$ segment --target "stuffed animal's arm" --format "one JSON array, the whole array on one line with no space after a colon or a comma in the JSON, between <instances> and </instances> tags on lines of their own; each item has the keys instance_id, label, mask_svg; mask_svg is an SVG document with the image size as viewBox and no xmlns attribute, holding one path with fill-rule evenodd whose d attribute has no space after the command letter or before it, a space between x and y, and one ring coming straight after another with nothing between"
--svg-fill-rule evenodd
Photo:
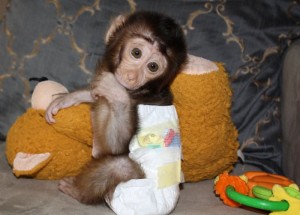
<instances>
[{"instance_id":1,"label":"stuffed animal's arm","mask_svg":"<svg viewBox=\"0 0 300 215\"><path fill-rule=\"evenodd\" d=\"M95 101L91 95L91 91L86 89L87 90L82 90L76 91L71 93L63 94L51 102L46 111L45 117L47 122L50 123L55 123L55 120L53 116L57 114L59 110L73 106L80 105L78 104L85 103L92 103Z\"/></svg>"}]
</instances>

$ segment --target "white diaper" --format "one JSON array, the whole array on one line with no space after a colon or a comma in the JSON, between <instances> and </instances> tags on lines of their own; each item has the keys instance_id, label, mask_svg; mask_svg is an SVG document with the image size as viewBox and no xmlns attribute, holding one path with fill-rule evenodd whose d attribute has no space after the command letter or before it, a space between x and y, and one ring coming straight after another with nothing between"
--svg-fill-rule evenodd
<instances>
[{"instance_id":1,"label":"white diaper","mask_svg":"<svg viewBox=\"0 0 300 215\"><path fill-rule=\"evenodd\" d=\"M130 152L129 157L141 165L146 175L145 179L132 180L118 185L114 193L112 201L108 203L114 212L119 215L152 215L169 214L176 206L179 196L179 184L182 178L181 169L181 148L177 113L174 106L161 106L139 105L138 110L140 124L140 129L137 135L132 138L130 145Z\"/></svg>"}]
</instances>

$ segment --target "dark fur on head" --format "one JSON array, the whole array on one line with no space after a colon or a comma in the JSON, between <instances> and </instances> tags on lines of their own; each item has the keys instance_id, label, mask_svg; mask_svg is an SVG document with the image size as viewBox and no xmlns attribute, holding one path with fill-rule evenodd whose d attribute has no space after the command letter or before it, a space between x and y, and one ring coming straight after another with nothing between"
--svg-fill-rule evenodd
<instances>
[{"instance_id":1,"label":"dark fur on head","mask_svg":"<svg viewBox=\"0 0 300 215\"><path fill-rule=\"evenodd\" d=\"M185 41L185 37L181 28L172 18L159 13L140 11L142 12L137 12L130 15L126 18L124 23L115 30L108 41L106 48L106 54L103 58L103 62L110 62L106 65L108 70L109 71L114 72L122 60L120 54L125 43L128 39L138 35L144 36L154 41L158 42L160 51L167 59L167 66L166 71L161 76L154 80L150 81L141 88L130 92L132 96L138 99L142 97L146 100L147 96L153 96L153 94L162 94L158 97L164 96L164 91L168 91L170 85L185 63L187 58L187 53Z\"/></svg>"}]
</instances>

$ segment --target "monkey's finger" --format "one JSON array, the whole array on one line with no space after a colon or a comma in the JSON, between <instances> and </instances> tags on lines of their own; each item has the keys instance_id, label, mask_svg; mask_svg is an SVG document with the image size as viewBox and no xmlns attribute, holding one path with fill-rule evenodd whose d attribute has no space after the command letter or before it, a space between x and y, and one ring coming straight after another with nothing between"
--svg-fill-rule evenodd
<instances>
[{"instance_id":1,"label":"monkey's finger","mask_svg":"<svg viewBox=\"0 0 300 215\"><path fill-rule=\"evenodd\" d=\"M98 91L94 90L91 92L91 95L94 100L98 100L102 95L101 94L100 95Z\"/></svg>"},{"instance_id":2,"label":"monkey's finger","mask_svg":"<svg viewBox=\"0 0 300 215\"><path fill-rule=\"evenodd\" d=\"M52 110L52 112L51 110L52 115L56 115L58 112L60 108L57 106L55 106Z\"/></svg>"},{"instance_id":3,"label":"monkey's finger","mask_svg":"<svg viewBox=\"0 0 300 215\"><path fill-rule=\"evenodd\" d=\"M52 124L56 122L54 118L53 119L53 115L49 112L47 112L46 115L46 121L50 124Z\"/></svg>"},{"instance_id":4,"label":"monkey's finger","mask_svg":"<svg viewBox=\"0 0 300 215\"><path fill-rule=\"evenodd\" d=\"M47 110L46 113L45 117L47 122L50 124L52 124L56 122L53 116L54 115L56 115L57 111L56 109L56 114L54 108L50 106Z\"/></svg>"}]
</instances>

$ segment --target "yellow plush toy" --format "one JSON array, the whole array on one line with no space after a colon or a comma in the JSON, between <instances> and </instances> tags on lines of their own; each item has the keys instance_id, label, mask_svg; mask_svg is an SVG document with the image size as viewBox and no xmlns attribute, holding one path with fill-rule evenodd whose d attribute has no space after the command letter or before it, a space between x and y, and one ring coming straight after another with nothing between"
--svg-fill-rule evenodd
<instances>
[{"instance_id":1,"label":"yellow plush toy","mask_svg":"<svg viewBox=\"0 0 300 215\"><path fill-rule=\"evenodd\" d=\"M92 139L90 118L89 114L90 106L86 104L82 104L78 106L62 110L56 116L57 123L50 125L45 121L44 113L48 105L53 100L53 95L61 93L67 93L67 89L58 83L51 81L43 81L38 84L35 89L32 96L32 107L18 119L10 129L7 137L6 150L7 161L12 165L14 174L19 177L22 176L33 177L39 179L58 179L66 176L70 176L78 174L80 170L91 158L91 151Z\"/></svg>"},{"instance_id":2,"label":"yellow plush toy","mask_svg":"<svg viewBox=\"0 0 300 215\"><path fill-rule=\"evenodd\" d=\"M215 177L217 173L221 173L225 170L231 170L237 159L237 150L239 145L237 141L238 132L232 122L230 112L232 93L230 87L228 76L222 64L217 64L202 58L189 55L189 62L182 72L177 77L171 87L174 97L174 103L178 112L181 134L183 156L182 167L186 181L198 181L204 179L209 179Z\"/></svg>"},{"instance_id":3,"label":"yellow plush toy","mask_svg":"<svg viewBox=\"0 0 300 215\"><path fill-rule=\"evenodd\" d=\"M197 181L214 177L224 171L232 168L237 159L237 150L238 146L236 129L233 124L230 117L231 93L227 74L221 64L216 64L202 58L189 55L189 62L182 72L175 80L171 87L174 95L174 103L178 113L181 133L183 156L182 167L186 181ZM90 105L84 104L62 110L56 115L56 124L49 125L44 118L45 110L55 94L68 92L63 86L51 81L46 81L38 84L32 96L32 107L17 120L8 133L6 151L8 162L12 165L14 174L20 176L33 177L39 179L57 179L67 176L76 175L80 170L91 158L92 132L90 118Z\"/></svg>"}]
</instances>

